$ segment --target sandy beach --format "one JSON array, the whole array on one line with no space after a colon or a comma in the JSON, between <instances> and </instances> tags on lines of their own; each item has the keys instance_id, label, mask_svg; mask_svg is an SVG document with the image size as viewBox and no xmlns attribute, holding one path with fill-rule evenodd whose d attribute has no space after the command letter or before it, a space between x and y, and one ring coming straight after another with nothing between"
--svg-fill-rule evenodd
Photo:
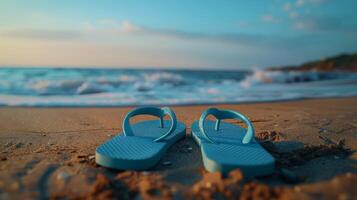
<instances>
[{"instance_id":1,"label":"sandy beach","mask_svg":"<svg viewBox=\"0 0 357 200\"><path fill-rule=\"evenodd\" d=\"M95 164L94 155L96 147L120 132L122 119L132 107L112 108L44 108L22 107L0 107L0 199L44 199L48 198L87 199L110 199L114 198L123 199L172 199L211 199L237 199L256 199L260 198L275 199L353 199L357 197L355 187L357 183L357 154L353 152L357 149L357 97L348 98L301 100L285 102L240 104L232 105L214 105L215 107L237 110L247 115L252 121L256 130L256 136L267 150L277 159L276 172L271 176L252 179L244 179L238 170L225 177L217 173L208 173L203 169L200 150L190 137L190 126L208 106L180 106L172 107L178 118L187 125L187 137L171 147L159 164L151 170L143 172L109 170ZM137 117L134 121L149 118Z\"/></svg>"},{"instance_id":2,"label":"sandy beach","mask_svg":"<svg viewBox=\"0 0 357 200\"><path fill-rule=\"evenodd\" d=\"M248 1L241 0L229 1L121 1L40 1L36 0L18 1L0 1L0 200L56 199L123 200L187 200L357 200L357 1L300 0ZM132 110L140 106L171 107L167 108L145 108ZM141 115L137 113L151 113L155 116Z\"/></svg>"}]
</instances>

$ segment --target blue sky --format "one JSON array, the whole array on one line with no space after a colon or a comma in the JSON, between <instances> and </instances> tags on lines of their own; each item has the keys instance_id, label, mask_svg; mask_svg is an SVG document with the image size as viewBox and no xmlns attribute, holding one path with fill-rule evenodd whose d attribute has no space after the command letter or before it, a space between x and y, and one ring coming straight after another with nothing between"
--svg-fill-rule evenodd
<instances>
[{"instance_id":1,"label":"blue sky","mask_svg":"<svg viewBox=\"0 0 357 200\"><path fill-rule=\"evenodd\" d=\"M357 0L307 0L211 1L166 0L140 1L90 1L80 0L74 1L64 0L60 1L30 0L25 1L3 0L0 4L0 66L39 66L110 67L164 67L187 68L226 68L241 69L295 64L345 52L357 52Z\"/></svg>"}]
</instances>

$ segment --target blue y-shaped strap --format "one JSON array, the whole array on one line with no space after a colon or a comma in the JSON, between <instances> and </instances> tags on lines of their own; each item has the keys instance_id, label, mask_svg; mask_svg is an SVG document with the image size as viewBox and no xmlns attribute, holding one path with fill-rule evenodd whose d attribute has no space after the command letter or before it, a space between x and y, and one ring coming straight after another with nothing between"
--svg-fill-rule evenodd
<instances>
[{"instance_id":1,"label":"blue y-shaped strap","mask_svg":"<svg viewBox=\"0 0 357 200\"><path fill-rule=\"evenodd\" d=\"M133 110L128 113L127 114L124 119L122 124L123 128L123 132L125 136L132 136L134 135L132 129L130 125L130 118L139 115L151 115L156 116L160 118L160 127L164 129L164 123L163 119L165 115L168 115L171 119L171 126L168 132L167 132L161 136L155 139L156 142L160 141L166 137L170 134L175 131L177 124L176 116L175 114L170 108L166 107L161 108L155 107L141 107Z\"/></svg>"},{"instance_id":2,"label":"blue y-shaped strap","mask_svg":"<svg viewBox=\"0 0 357 200\"><path fill-rule=\"evenodd\" d=\"M223 119L236 119L241 120L245 123L247 124L247 131L242 141L243 144L246 144L250 142L254 136L254 129L252 124L248 118L247 118L242 114L236 111L228 110L220 110L216 108L209 108L203 112L199 120L199 128L205 139L212 143L215 143L208 135L205 131L204 127L205 121L206 118L210 115L212 115L217 118L215 129L217 131L219 130L220 122Z\"/></svg>"}]
</instances>

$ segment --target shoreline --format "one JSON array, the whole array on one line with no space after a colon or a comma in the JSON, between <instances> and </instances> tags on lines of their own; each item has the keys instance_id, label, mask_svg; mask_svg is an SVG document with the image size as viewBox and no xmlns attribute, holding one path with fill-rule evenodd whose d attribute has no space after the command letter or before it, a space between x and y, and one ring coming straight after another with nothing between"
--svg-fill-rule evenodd
<instances>
[{"instance_id":1,"label":"shoreline","mask_svg":"<svg viewBox=\"0 0 357 200\"><path fill-rule=\"evenodd\" d=\"M304 97L292 99L269 100L259 101L243 101L239 102L235 101L229 102L209 102L205 103L205 102L192 103L172 104L136 104L114 105L85 105L81 106L75 105L77 106L66 105L60 106L32 105L25 106L21 105L21 106L16 105L12 106L6 105L1 105L0 103L0 109L5 108L75 108L73 109L80 108L129 108L145 106L155 106L162 107L166 106L173 107L181 107L208 106L231 105L244 105L255 104L276 103L293 102L311 100L327 100L342 99L357 98L357 95L351 95L349 96L326 97L320 97L312 98Z\"/></svg>"},{"instance_id":2,"label":"shoreline","mask_svg":"<svg viewBox=\"0 0 357 200\"><path fill-rule=\"evenodd\" d=\"M163 198L168 194L178 199L203 197L207 193L223 195L231 188L242 195L255 195L264 189L264 195L293 199L313 199L316 194L328 199L339 199L341 194L350 197L357 195L353 188L357 181L357 170L355 164L357 160L357 141L356 137L357 125L357 97L343 97L339 98L308 99L271 102L228 104L209 104L220 108L238 110L250 118L256 130L255 136L268 141L266 148L278 159L276 172L271 176L239 181L232 186L232 180L238 180L238 175L223 178L218 174L208 173L203 169L200 150L190 137L190 126L208 105L184 105L172 106L179 120L186 124L186 133L188 137L171 147L160 162L153 169L143 172L110 170L96 165L93 158L97 146L121 132L121 121L125 115L133 106L127 107L0 107L0 198L22 199L27 198L100 198L120 197L143 198L154 196ZM207 182L217 185L219 189L205 188ZM133 121L148 119L151 117L136 117ZM292 160L291 155L300 155L299 159ZM158 190L154 194L150 193L151 189ZM165 161L170 161L171 165L164 165ZM336 186L336 181L341 186Z\"/></svg>"}]
</instances>

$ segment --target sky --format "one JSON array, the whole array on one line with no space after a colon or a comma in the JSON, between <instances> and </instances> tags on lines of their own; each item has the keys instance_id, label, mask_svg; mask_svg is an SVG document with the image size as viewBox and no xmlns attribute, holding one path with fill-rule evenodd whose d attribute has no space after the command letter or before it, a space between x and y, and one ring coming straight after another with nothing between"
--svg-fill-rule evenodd
<instances>
[{"instance_id":1,"label":"sky","mask_svg":"<svg viewBox=\"0 0 357 200\"><path fill-rule=\"evenodd\" d=\"M222 69L246 69L292 65L339 54L357 52L357 0L254 0L250 1L236 0L193 0L157 0L145 1L133 0L127 1L89 0L0 0L0 66L91 67L155 68Z\"/></svg>"}]
</instances>

